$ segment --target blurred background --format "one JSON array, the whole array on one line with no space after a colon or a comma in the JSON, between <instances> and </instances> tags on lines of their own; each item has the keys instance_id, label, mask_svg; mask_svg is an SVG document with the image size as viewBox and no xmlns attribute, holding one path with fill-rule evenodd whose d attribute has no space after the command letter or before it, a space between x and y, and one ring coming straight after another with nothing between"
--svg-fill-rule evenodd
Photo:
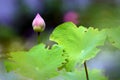
<instances>
[{"instance_id":1,"label":"blurred background","mask_svg":"<svg viewBox=\"0 0 120 80\"><path fill-rule=\"evenodd\" d=\"M64 22L71 21L77 25L82 25L88 27L93 26L91 27L96 27L100 29L108 27L116 27L120 26L120 0L0 0L0 57L2 58L7 57L3 55L11 51L23 50L27 50L33 46L37 43L36 37L36 33L33 31L32 26L32 22L37 13L41 13L40 14L44 19L46 24L46 28L44 32L42 33L41 34L41 41L47 44L52 44L48 41L49 35L54 28L58 25ZM120 66L120 62L119 64L120 58L120 50L116 48L109 44L109 42L106 42L102 49L102 51L97 56L97 57L88 62L88 67L91 69L95 68L103 70L105 75L109 77L109 80L120 80L120 75L119 77L120 71L119 72Z\"/></svg>"}]
</instances>

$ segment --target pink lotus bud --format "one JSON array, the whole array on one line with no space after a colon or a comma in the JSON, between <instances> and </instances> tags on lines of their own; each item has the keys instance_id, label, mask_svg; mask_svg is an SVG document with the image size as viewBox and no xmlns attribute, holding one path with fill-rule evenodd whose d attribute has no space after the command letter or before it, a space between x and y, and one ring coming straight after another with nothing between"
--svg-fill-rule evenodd
<instances>
[{"instance_id":1,"label":"pink lotus bud","mask_svg":"<svg viewBox=\"0 0 120 80\"><path fill-rule=\"evenodd\" d=\"M69 12L67 12L64 16L64 17L63 21L66 22L70 21L74 23L75 24L79 24L79 14L77 12L71 11Z\"/></svg>"},{"instance_id":2,"label":"pink lotus bud","mask_svg":"<svg viewBox=\"0 0 120 80\"><path fill-rule=\"evenodd\" d=\"M35 32L40 32L44 31L45 27L45 23L42 17L41 17L39 13L38 13L34 19L32 23L33 29Z\"/></svg>"}]
</instances>

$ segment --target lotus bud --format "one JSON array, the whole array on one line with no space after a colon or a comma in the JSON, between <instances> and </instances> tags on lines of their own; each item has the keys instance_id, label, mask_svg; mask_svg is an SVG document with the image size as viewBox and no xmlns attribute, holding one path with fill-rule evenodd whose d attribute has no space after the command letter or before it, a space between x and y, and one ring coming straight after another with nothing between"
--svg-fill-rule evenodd
<instances>
[{"instance_id":1,"label":"lotus bud","mask_svg":"<svg viewBox=\"0 0 120 80\"><path fill-rule=\"evenodd\" d=\"M64 16L64 20L63 18L64 22L66 22L70 21L77 25L78 23L79 25L79 14L77 12L71 11L69 12L67 12Z\"/></svg>"},{"instance_id":2,"label":"lotus bud","mask_svg":"<svg viewBox=\"0 0 120 80\"><path fill-rule=\"evenodd\" d=\"M42 17L41 17L39 13L38 13L34 19L32 23L33 30L36 32L40 32L44 31L45 27L45 23Z\"/></svg>"}]
</instances>

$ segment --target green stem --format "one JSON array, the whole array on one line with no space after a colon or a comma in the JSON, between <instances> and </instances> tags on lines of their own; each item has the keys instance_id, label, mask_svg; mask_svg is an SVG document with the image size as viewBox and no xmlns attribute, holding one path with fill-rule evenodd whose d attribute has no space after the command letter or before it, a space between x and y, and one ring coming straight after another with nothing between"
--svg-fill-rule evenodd
<instances>
[{"instance_id":1,"label":"green stem","mask_svg":"<svg viewBox=\"0 0 120 80\"><path fill-rule=\"evenodd\" d=\"M86 74L86 80L89 80L88 72L87 67L86 60L84 63L84 66Z\"/></svg>"},{"instance_id":2,"label":"green stem","mask_svg":"<svg viewBox=\"0 0 120 80\"><path fill-rule=\"evenodd\" d=\"M40 32L37 32L37 41L39 45L40 43Z\"/></svg>"}]
</instances>

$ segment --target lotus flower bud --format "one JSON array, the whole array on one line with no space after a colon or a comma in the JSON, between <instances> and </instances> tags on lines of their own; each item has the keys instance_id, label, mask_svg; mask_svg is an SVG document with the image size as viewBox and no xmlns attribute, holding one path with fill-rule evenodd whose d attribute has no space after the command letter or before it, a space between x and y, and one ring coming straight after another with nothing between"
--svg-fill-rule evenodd
<instances>
[{"instance_id":1,"label":"lotus flower bud","mask_svg":"<svg viewBox=\"0 0 120 80\"><path fill-rule=\"evenodd\" d=\"M70 21L77 25L78 23L79 25L79 14L77 12L71 11L69 12L68 12L64 15L64 19L62 19L66 22Z\"/></svg>"},{"instance_id":2,"label":"lotus flower bud","mask_svg":"<svg viewBox=\"0 0 120 80\"><path fill-rule=\"evenodd\" d=\"M40 32L44 31L45 27L45 23L42 17L41 17L39 13L38 13L34 19L32 23L33 29L35 32Z\"/></svg>"}]
</instances>

